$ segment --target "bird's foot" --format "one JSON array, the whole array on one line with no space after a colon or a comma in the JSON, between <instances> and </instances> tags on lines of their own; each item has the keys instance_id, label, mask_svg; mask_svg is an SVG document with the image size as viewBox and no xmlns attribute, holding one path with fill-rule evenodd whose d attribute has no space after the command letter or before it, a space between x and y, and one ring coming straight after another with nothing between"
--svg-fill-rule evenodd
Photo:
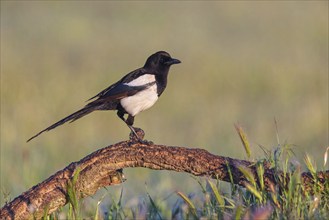
<instances>
[{"instance_id":1,"label":"bird's foot","mask_svg":"<svg viewBox=\"0 0 329 220\"><path fill-rule=\"evenodd\" d=\"M145 137L145 132L140 128L129 126L129 127L131 130L129 137L130 140L136 142L143 141L144 135Z\"/></svg>"},{"instance_id":2,"label":"bird's foot","mask_svg":"<svg viewBox=\"0 0 329 220\"><path fill-rule=\"evenodd\" d=\"M130 126L131 130L129 137L130 139L130 141L134 142L138 142L142 144L148 145L152 145L153 143L152 141L144 140L143 139L145 135L145 132L140 128Z\"/></svg>"}]
</instances>

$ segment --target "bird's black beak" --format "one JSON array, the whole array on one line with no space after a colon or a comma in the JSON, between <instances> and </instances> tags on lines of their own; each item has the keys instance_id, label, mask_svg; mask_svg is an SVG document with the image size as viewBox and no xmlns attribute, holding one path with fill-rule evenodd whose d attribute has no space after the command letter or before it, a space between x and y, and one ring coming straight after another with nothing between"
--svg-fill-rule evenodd
<instances>
[{"instance_id":1,"label":"bird's black beak","mask_svg":"<svg viewBox=\"0 0 329 220\"><path fill-rule=\"evenodd\" d=\"M181 63L181 61L177 59L172 58L171 60L165 62L166 65L170 65L177 64Z\"/></svg>"}]
</instances>

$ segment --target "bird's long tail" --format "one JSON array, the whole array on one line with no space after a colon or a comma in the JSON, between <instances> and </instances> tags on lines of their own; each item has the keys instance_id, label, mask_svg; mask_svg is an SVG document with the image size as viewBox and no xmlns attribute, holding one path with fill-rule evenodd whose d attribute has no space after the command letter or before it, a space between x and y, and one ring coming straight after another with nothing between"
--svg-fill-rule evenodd
<instances>
[{"instance_id":1,"label":"bird's long tail","mask_svg":"<svg viewBox=\"0 0 329 220\"><path fill-rule=\"evenodd\" d=\"M97 108L97 107L92 105L86 105L85 107L78 111L66 117L50 126L43 130L38 133L26 141L28 142L35 138L44 132L47 131L51 130L69 121L72 122L98 109Z\"/></svg>"}]
</instances>

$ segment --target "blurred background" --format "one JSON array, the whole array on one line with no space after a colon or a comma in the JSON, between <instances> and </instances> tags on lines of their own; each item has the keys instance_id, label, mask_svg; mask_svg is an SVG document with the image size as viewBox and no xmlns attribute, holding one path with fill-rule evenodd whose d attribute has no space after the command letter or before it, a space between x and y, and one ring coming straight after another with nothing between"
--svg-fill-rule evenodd
<instances>
[{"instance_id":1,"label":"blurred background","mask_svg":"<svg viewBox=\"0 0 329 220\"><path fill-rule=\"evenodd\" d=\"M118 80L128 72L142 66L149 55L160 50L168 51L173 57L180 59L182 63L171 68L168 87L157 103L150 109L138 115L135 120L135 125L144 129L147 139L159 144L203 148L215 154L246 160L246 155L234 127L234 123L240 123L250 140L253 159L265 157L259 145L271 150L278 146L274 117L277 121L280 144L292 144L297 160L302 161L304 153L309 153L318 164L319 169L323 168L323 156L328 143L328 1L230 2L167 2L47 1L1 1L1 207L6 199L13 198L50 176L56 171L98 149L127 139L130 131L114 112L95 112L71 124L66 124L42 135L29 143L25 141L37 132L84 106L86 100ZM108 193L116 199L123 187L124 199L145 195L147 190L152 196L164 199L177 190L186 193L193 192L199 183L189 175L164 171L154 171L141 168L124 169L127 182L118 187L110 187Z\"/></svg>"}]
</instances>

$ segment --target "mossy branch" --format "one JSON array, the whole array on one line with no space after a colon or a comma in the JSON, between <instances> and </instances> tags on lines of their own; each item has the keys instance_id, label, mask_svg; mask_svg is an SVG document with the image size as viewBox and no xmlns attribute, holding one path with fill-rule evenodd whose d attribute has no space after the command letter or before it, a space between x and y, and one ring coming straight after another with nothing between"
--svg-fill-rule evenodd
<instances>
[{"instance_id":1,"label":"mossy branch","mask_svg":"<svg viewBox=\"0 0 329 220\"><path fill-rule=\"evenodd\" d=\"M146 142L140 142L131 137L130 140L117 143L96 151L77 162L72 163L63 169L59 171L41 183L33 187L16 198L0 209L0 219L29 219L34 218L38 219L42 218L45 214L49 214L68 203L68 183L75 182L76 197L81 198L95 194L98 189L103 187L122 183L125 179L121 170L127 167L143 167L156 170L170 170L178 172L186 172L196 176L205 176L237 184L244 187L248 185L251 174L256 182L264 184L266 190L273 191L277 186L282 187L282 178L276 178L284 175L270 168L268 163L263 163L264 171L263 180L259 181L257 173L257 164L249 161L234 159L227 157L213 155L206 150L194 148L165 146ZM329 171L323 172L316 172L316 181L310 172L305 172L301 174L302 184L307 192L312 193L313 186L315 183L321 187L328 183L329 177ZM243 171L247 169L249 173L246 177ZM139 134L143 135L143 131L139 129ZM289 175L285 175L285 183ZM79 176L74 174L79 171ZM74 182L72 179L78 177Z\"/></svg>"}]
</instances>

